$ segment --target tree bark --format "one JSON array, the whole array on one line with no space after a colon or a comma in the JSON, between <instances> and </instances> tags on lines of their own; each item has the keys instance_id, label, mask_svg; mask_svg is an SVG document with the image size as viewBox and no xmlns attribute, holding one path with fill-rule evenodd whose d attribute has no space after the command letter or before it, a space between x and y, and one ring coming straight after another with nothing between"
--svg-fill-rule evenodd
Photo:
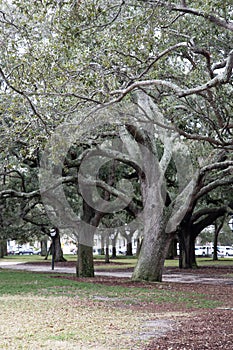
<instances>
[{"instance_id":1,"label":"tree bark","mask_svg":"<svg viewBox=\"0 0 233 350\"><path fill-rule=\"evenodd\" d=\"M77 264L76 275L79 277L94 277L94 272L93 253L93 247L88 245L89 246L84 245L81 243L79 243L78 246L78 259Z\"/></svg>"},{"instance_id":2,"label":"tree bark","mask_svg":"<svg viewBox=\"0 0 233 350\"><path fill-rule=\"evenodd\" d=\"M183 227L179 233L180 250L179 263L179 268L186 268L184 269L191 268L196 268L197 266L195 254L195 241L196 237L190 234L189 230L186 231Z\"/></svg>"},{"instance_id":3,"label":"tree bark","mask_svg":"<svg viewBox=\"0 0 233 350\"><path fill-rule=\"evenodd\" d=\"M40 241L41 251L41 256L46 256L47 254L47 239L44 239Z\"/></svg>"},{"instance_id":4,"label":"tree bark","mask_svg":"<svg viewBox=\"0 0 233 350\"><path fill-rule=\"evenodd\" d=\"M166 259L174 259L177 255L177 239L175 238L173 239L172 239L168 249L168 253L167 254Z\"/></svg>"},{"instance_id":5,"label":"tree bark","mask_svg":"<svg viewBox=\"0 0 233 350\"><path fill-rule=\"evenodd\" d=\"M142 238L141 241L139 237L137 240L136 256L138 258L140 253L142 242Z\"/></svg>"},{"instance_id":6,"label":"tree bark","mask_svg":"<svg viewBox=\"0 0 233 350\"><path fill-rule=\"evenodd\" d=\"M136 280L158 281L158 282L162 281L162 275L164 263L169 244L170 243L169 236L163 229L157 230L152 226L151 229L147 231L144 237L142 245L137 264L134 270L133 274L132 279L138 281Z\"/></svg>"},{"instance_id":7,"label":"tree bark","mask_svg":"<svg viewBox=\"0 0 233 350\"><path fill-rule=\"evenodd\" d=\"M112 254L111 258L114 259L116 259L117 256L116 251L116 246L114 246L116 245L112 246Z\"/></svg>"},{"instance_id":8,"label":"tree bark","mask_svg":"<svg viewBox=\"0 0 233 350\"><path fill-rule=\"evenodd\" d=\"M213 257L213 261L217 261L218 259L218 250L217 252L218 238L219 234L223 226L225 218L225 214L219 224L218 226L218 221L216 220L214 224L215 229L214 236L214 246Z\"/></svg>"},{"instance_id":9,"label":"tree bark","mask_svg":"<svg viewBox=\"0 0 233 350\"><path fill-rule=\"evenodd\" d=\"M109 254L109 235L107 235L106 237L106 241L105 256L105 263L110 263Z\"/></svg>"},{"instance_id":10,"label":"tree bark","mask_svg":"<svg viewBox=\"0 0 233 350\"><path fill-rule=\"evenodd\" d=\"M78 255L76 269L76 273L77 277L94 277L94 270L93 249L93 245L94 233L100 221L102 214L97 212L92 208L83 200L83 214L82 219L83 223L80 229L78 241Z\"/></svg>"},{"instance_id":11,"label":"tree bark","mask_svg":"<svg viewBox=\"0 0 233 350\"><path fill-rule=\"evenodd\" d=\"M7 241L5 240L0 240L0 258L2 258L7 255Z\"/></svg>"},{"instance_id":12,"label":"tree bark","mask_svg":"<svg viewBox=\"0 0 233 350\"><path fill-rule=\"evenodd\" d=\"M133 256L132 247L132 242L130 237L130 241L127 241L126 254L126 256Z\"/></svg>"},{"instance_id":13,"label":"tree bark","mask_svg":"<svg viewBox=\"0 0 233 350\"><path fill-rule=\"evenodd\" d=\"M63 255L63 252L61 247L60 236L59 234L56 234L55 238L54 236L55 252L55 262L65 262L66 260Z\"/></svg>"}]
</instances>

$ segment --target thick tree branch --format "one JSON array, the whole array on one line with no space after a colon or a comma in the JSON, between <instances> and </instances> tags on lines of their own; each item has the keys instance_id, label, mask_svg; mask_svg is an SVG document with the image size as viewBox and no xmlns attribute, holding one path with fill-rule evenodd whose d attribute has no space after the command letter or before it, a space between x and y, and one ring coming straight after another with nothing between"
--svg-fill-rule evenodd
<instances>
[{"instance_id":1,"label":"thick tree branch","mask_svg":"<svg viewBox=\"0 0 233 350\"><path fill-rule=\"evenodd\" d=\"M196 201L206 194L218 187L224 186L231 185L233 184L233 176L230 177L225 179L218 179L201 188L199 192L194 197L194 201Z\"/></svg>"}]
</instances>

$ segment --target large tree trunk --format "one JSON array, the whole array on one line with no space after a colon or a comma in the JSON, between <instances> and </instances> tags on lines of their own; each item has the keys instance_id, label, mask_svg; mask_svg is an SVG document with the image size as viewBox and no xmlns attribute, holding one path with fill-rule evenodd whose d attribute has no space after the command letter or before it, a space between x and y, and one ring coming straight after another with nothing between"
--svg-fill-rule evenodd
<instances>
[{"instance_id":1,"label":"large tree trunk","mask_svg":"<svg viewBox=\"0 0 233 350\"><path fill-rule=\"evenodd\" d=\"M147 231L144 237L139 256L138 261L133 273L132 279L137 280L158 281L158 282L162 281L162 275L164 263L166 255L170 241L169 239L169 235L165 233L162 229L158 230L157 231L155 227L151 227L151 229Z\"/></svg>"},{"instance_id":2,"label":"large tree trunk","mask_svg":"<svg viewBox=\"0 0 233 350\"><path fill-rule=\"evenodd\" d=\"M170 241L171 235L165 232L166 224L167 211L164 207L164 202L160 195L161 193L155 182L150 186L141 186L144 190L144 198L146 198L144 209L144 229L143 240L137 264L134 270L132 278L134 280L162 281L162 275L164 263Z\"/></svg>"}]
</instances>

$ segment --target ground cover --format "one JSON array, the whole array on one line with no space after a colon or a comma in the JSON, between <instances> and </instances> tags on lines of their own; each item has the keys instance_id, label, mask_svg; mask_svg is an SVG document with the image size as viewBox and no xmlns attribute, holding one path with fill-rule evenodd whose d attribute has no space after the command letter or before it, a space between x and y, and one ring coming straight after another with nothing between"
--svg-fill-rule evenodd
<instances>
[{"instance_id":1,"label":"ground cover","mask_svg":"<svg viewBox=\"0 0 233 350\"><path fill-rule=\"evenodd\" d=\"M211 284L195 283L146 283L131 282L129 278L99 277L87 279L76 278L74 274L33 273L29 272L0 269L0 314L1 318L0 329L0 349L68 349L125 350L132 349L163 350L232 349L233 337L233 284L232 280L233 270L232 260L225 259L215 263L205 259L201 268L191 271L197 277L210 276L215 278ZM118 259L107 265L109 270L116 268L124 269L126 265L124 259ZM176 274L182 271L172 264L166 264L165 274ZM96 262L96 269L105 265L99 258ZM76 265L73 259L64 264L68 266ZM36 259L35 264L51 263ZM30 257L23 257L25 262L33 262ZM189 274L191 270L184 270L182 274Z\"/></svg>"}]
</instances>

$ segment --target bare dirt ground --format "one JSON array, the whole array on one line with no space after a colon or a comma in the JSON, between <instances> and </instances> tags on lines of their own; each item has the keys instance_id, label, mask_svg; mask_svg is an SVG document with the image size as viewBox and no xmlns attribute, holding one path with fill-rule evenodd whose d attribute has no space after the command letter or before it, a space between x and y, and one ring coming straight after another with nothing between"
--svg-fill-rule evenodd
<instances>
[{"instance_id":1,"label":"bare dirt ground","mask_svg":"<svg viewBox=\"0 0 233 350\"><path fill-rule=\"evenodd\" d=\"M105 276L98 276L93 279L78 279L73 275L69 274L59 275L54 275L54 278L65 278L88 282L110 285L119 285L130 288L141 287L150 289L155 288L166 291L167 290L174 292L193 293L193 307L188 308L182 302L172 303L159 302L158 304L151 302L130 305L126 306L134 311L142 311L153 314L177 314L178 317L167 319L161 325L161 332L151 333L151 342L142 350L211 350L216 349L233 350L233 267L222 266L220 267L205 267L194 270L180 270L177 268L166 268L164 272L165 276L175 277L169 282L157 283L137 282L133 282L128 278L124 278ZM210 300L221 302L221 306L216 306L216 308L194 308L197 301L197 294L202 295ZM66 263L57 263L62 267L74 267L76 262L68 262ZM113 306L118 308L122 307L121 302L116 300ZM42 262L41 266L46 263ZM127 268L127 272L131 271Z\"/></svg>"}]
</instances>

